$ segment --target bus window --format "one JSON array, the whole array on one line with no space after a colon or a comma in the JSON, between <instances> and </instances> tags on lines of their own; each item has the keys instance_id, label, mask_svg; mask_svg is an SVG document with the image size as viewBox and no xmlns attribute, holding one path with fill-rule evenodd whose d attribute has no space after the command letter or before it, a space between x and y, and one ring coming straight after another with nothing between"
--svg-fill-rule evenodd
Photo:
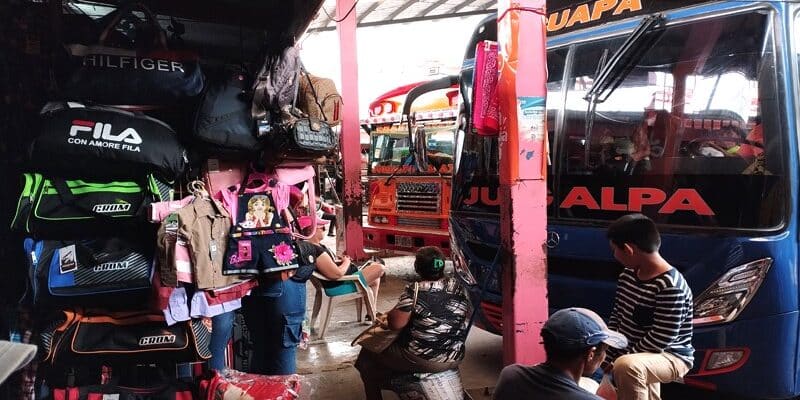
<instances>
[{"instance_id":1,"label":"bus window","mask_svg":"<svg viewBox=\"0 0 800 400\"><path fill-rule=\"evenodd\" d=\"M558 111L562 109L564 104L563 85L563 76L569 48L561 48L548 51L547 56L547 68L548 74L547 89L546 112L546 124L548 135L549 155L549 159L552 160L556 157L556 151L559 147L557 133ZM556 164L551 162L548 168L548 175L547 179L548 193L553 193L556 180L554 180ZM552 216L554 211L552 203L548 203L547 215Z\"/></svg>"},{"instance_id":2,"label":"bus window","mask_svg":"<svg viewBox=\"0 0 800 400\"><path fill-rule=\"evenodd\" d=\"M785 158L779 109L772 36L764 13L748 13L664 28L663 34L640 59L606 101L597 104L592 129L587 132L587 101L583 99L592 84L598 61L605 52L610 57L625 37L617 37L575 46L573 68L568 77L561 161L563 165L558 190L558 217L567 219L612 220L627 212L643 212L663 224L737 228L774 228L782 223L787 202L783 188Z\"/></svg>"},{"instance_id":3,"label":"bus window","mask_svg":"<svg viewBox=\"0 0 800 400\"><path fill-rule=\"evenodd\" d=\"M376 135L373 141L373 155L370 167L372 173L382 173L378 169L385 170L378 167L399 166L404 159L409 155L409 142L407 136L399 135L393 135Z\"/></svg>"}]
</instances>

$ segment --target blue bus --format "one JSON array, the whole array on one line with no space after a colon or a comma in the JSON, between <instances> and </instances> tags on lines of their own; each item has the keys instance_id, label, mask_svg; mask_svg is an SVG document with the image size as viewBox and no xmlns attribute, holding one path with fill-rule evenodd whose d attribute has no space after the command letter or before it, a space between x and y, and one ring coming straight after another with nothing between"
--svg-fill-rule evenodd
<instances>
[{"instance_id":1,"label":"blue bus","mask_svg":"<svg viewBox=\"0 0 800 400\"><path fill-rule=\"evenodd\" d=\"M551 163L548 168L548 296L551 309L582 305L608 317L621 265L614 260L604 233L609 222L628 212L642 212L655 220L663 234L662 255L685 275L695 295L695 365L686 378L688 384L731 394L756 398L787 398L800 395L798 292L798 131L797 110L800 3L791 1L548 1L547 124ZM469 285L481 311L477 323L488 331L502 332L502 257L496 257L500 245L497 136L480 136L471 124L475 46L483 40L496 40L496 16L480 23L467 50L461 74L462 117L456 136L450 223L452 253L458 276Z\"/></svg>"}]
</instances>

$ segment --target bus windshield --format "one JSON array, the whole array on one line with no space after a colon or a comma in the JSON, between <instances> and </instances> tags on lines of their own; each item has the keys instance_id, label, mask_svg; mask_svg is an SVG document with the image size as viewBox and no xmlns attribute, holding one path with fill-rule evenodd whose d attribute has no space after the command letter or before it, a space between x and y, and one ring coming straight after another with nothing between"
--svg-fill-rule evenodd
<instances>
[{"instance_id":1,"label":"bus windshield","mask_svg":"<svg viewBox=\"0 0 800 400\"><path fill-rule=\"evenodd\" d=\"M774 41L766 13L751 12L661 28L662 33L605 101L598 103L591 130L587 131L588 103L585 97L593 82L598 58L622 45L625 35L575 45L569 48L574 57L573 70L565 72L559 85L552 85L558 92L548 93L548 109L555 100L564 118L559 141L559 152L550 216L562 220L612 220L627 212L643 212L661 224L706 227L772 229L781 226L788 208L785 179L787 141L780 118L781 107L777 79Z\"/></svg>"},{"instance_id":2,"label":"bus windshield","mask_svg":"<svg viewBox=\"0 0 800 400\"><path fill-rule=\"evenodd\" d=\"M398 129L398 132L384 133L374 133L371 153L370 172L374 174L405 174L414 173L413 162L409 159L410 151L410 143L407 133L403 130ZM449 123L434 123L425 125L420 123L426 131L426 144L429 157L436 157L448 164L452 162L454 143L453 125Z\"/></svg>"}]
</instances>

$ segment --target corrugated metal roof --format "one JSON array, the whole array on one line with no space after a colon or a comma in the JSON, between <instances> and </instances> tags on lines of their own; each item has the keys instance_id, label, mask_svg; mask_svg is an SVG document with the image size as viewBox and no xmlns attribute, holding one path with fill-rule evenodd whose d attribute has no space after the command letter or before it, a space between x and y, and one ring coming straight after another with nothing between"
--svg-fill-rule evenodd
<instances>
[{"instance_id":1,"label":"corrugated metal roof","mask_svg":"<svg viewBox=\"0 0 800 400\"><path fill-rule=\"evenodd\" d=\"M411 22L419 20L425 20L488 13L496 9L496 0L358 0L355 6L356 16L359 26L372 26L385 24ZM309 27L309 31L331 30L336 28L335 14L336 8L336 0L325 0L322 8Z\"/></svg>"}]
</instances>

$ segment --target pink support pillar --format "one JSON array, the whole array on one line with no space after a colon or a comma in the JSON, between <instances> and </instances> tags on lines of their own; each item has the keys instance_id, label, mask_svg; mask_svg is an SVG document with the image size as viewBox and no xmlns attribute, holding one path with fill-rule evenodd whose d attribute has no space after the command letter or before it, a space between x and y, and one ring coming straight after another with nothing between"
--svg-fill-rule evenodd
<instances>
[{"instance_id":1,"label":"pink support pillar","mask_svg":"<svg viewBox=\"0 0 800 400\"><path fill-rule=\"evenodd\" d=\"M503 333L504 363L532 364L544 361L544 352L540 342L540 330L548 316L546 262L546 182L547 142L545 112L546 83L545 0L500 0L498 4L499 80L499 92L501 120L500 135L500 194L504 204L510 205L501 208L502 245L504 253L503 272Z\"/></svg>"},{"instance_id":2,"label":"pink support pillar","mask_svg":"<svg viewBox=\"0 0 800 400\"><path fill-rule=\"evenodd\" d=\"M339 34L343 107L340 144L343 163L344 181L343 188L344 227L345 253L354 259L365 259L362 229L362 190L360 176L360 164L361 160L358 92L358 69L357 65L356 20L355 0L337 0L336 13L336 19L342 21L337 24L337 30Z\"/></svg>"}]
</instances>

